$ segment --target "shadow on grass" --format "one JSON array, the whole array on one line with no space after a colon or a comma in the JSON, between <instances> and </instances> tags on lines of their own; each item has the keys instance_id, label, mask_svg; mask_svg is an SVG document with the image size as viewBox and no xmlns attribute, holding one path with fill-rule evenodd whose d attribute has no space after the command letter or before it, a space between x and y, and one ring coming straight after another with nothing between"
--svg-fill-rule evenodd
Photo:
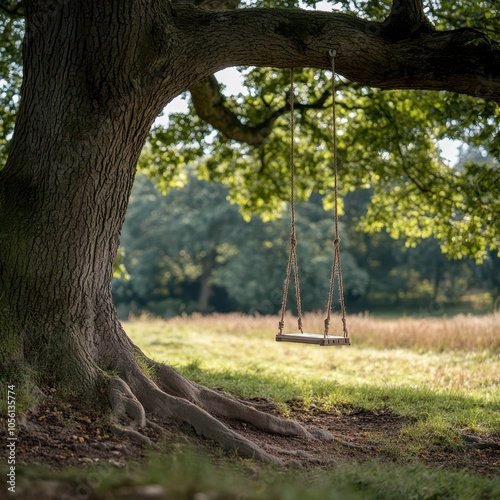
<instances>
[{"instance_id":1,"label":"shadow on grass","mask_svg":"<svg viewBox=\"0 0 500 500\"><path fill-rule=\"evenodd\" d=\"M340 407L362 408L370 410L389 408L403 416L412 418L419 422L434 423L442 427L466 427L494 433L500 433L500 402L497 398L486 401L454 391L440 391L424 388L405 386L338 383L321 380L294 380L289 377L259 373L240 372L231 370L209 370L201 368L199 361L193 361L187 365L176 367L189 379L206 386L223 390L230 395L246 399L259 398L269 398L278 404L300 399L306 408L312 403L326 410L331 410Z\"/></svg>"}]
</instances>

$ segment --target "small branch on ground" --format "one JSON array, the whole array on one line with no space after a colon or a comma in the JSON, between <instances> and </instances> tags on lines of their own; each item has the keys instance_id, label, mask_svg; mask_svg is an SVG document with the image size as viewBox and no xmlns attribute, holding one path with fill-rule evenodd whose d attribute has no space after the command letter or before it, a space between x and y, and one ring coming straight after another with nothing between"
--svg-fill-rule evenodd
<instances>
[{"instance_id":1,"label":"small branch on ground","mask_svg":"<svg viewBox=\"0 0 500 500\"><path fill-rule=\"evenodd\" d=\"M462 436L465 442L465 446L470 449L491 449L500 450L500 443L486 441L474 435L462 434Z\"/></svg>"}]
</instances>

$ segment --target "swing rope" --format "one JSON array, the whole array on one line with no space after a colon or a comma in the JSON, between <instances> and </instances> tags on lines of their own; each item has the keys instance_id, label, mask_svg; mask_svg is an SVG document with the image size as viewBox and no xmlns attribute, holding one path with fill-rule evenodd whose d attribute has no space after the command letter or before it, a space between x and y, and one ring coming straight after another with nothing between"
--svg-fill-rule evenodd
<instances>
[{"instance_id":1,"label":"swing rope","mask_svg":"<svg viewBox=\"0 0 500 500\"><path fill-rule=\"evenodd\" d=\"M339 297L344 338L348 338L348 332L347 327L340 253L339 219L338 214L338 173L337 150L336 108L335 63L336 51L332 49L329 53L331 60L331 67L332 73L331 82L333 102L332 107L332 126L334 178L334 257L331 272L329 293L327 307L327 315L324 321L324 339L328 337L335 281L335 277L338 277ZM289 97L290 107L291 148L290 157L290 190L291 224L290 249L283 289L283 295L280 320L278 325L279 335L283 335L284 324L292 267L294 271L294 279L297 303L298 321L298 328L303 334L302 321L302 313L297 254L297 245L295 215L295 147L294 94L294 70L293 66L290 70L290 93Z\"/></svg>"},{"instance_id":2,"label":"swing rope","mask_svg":"<svg viewBox=\"0 0 500 500\"><path fill-rule=\"evenodd\" d=\"M339 221L338 210L338 172L337 149L336 105L335 66L335 61L336 51L332 49L329 53L331 60L331 84L333 101L332 104L332 129L333 151L334 177L334 218L335 222L334 226L335 230L334 239L334 257L331 274L328 300L327 305L327 316L324 321L324 336L327 337L329 332L333 296L334 290L335 278L336 274L338 278L339 298L344 337L348 337L348 333L346 321L346 316L343 285L343 278L341 266L340 249Z\"/></svg>"},{"instance_id":3,"label":"swing rope","mask_svg":"<svg viewBox=\"0 0 500 500\"><path fill-rule=\"evenodd\" d=\"M295 145L294 129L295 127L294 110L294 67L290 68L290 93L289 97L290 109L290 127L291 131L290 138L290 188L291 222L290 249L285 280L283 288L283 295L279 325L279 335L283 333L285 315L289 288L291 277L291 270L293 265L294 273L294 279L297 303L298 321L298 328L303 334L302 319L302 312L298 262L296 249L297 245L295 217Z\"/></svg>"}]
</instances>

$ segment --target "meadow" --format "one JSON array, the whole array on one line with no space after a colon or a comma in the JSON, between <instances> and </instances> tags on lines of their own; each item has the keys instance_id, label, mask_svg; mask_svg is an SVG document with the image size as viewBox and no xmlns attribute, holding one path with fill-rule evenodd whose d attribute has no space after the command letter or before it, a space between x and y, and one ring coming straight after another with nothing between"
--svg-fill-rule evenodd
<instances>
[{"instance_id":1,"label":"meadow","mask_svg":"<svg viewBox=\"0 0 500 500\"><path fill-rule=\"evenodd\" d=\"M209 440L196 437L190 426L170 427L157 451L151 450L146 461L134 453L123 456L127 462L114 466L105 454L98 463L90 446L84 465L56 472L29 466L18 471L34 498L59 499L63 493L68 497L103 499L156 498L208 500L213 499L291 500L442 499L481 500L500 499L500 314L480 316L460 315L449 318L416 318L382 319L361 315L347 318L352 346L326 347L275 342L276 317L213 314L179 317L168 320L138 318L123 324L130 337L148 356L173 366L192 380L246 400L269 403L271 410L286 418L297 420L307 427L326 427L336 438L359 447L345 447L341 442L320 443L269 435L244 424L228 423L260 446L272 443L276 453L298 449L307 453L299 459L285 458L286 466L269 465L237 457ZM304 316L306 331L322 331L323 317L317 313ZM93 428L84 432L74 427L75 437L86 443ZM486 448L476 447L467 438L472 436L494 446ZM54 418L55 408L48 406L39 418ZM332 318L332 334L340 334L340 319ZM286 331L294 331L294 318L286 317ZM106 416L93 425L106 429ZM86 421L76 414L77 424Z\"/></svg>"},{"instance_id":2,"label":"meadow","mask_svg":"<svg viewBox=\"0 0 500 500\"><path fill-rule=\"evenodd\" d=\"M349 318L349 329L352 345L348 347L322 347L274 342L277 323L273 317L252 317L236 314L176 318L168 321L136 320L125 325L130 336L148 356L174 366L191 379L211 387L220 387L231 394L246 398L258 397L269 398L278 403L299 399L306 405L319 404L327 410L341 404L372 409L388 405L399 413L417 416L424 413L480 431L500 432L500 412L491 412L490 408L500 408L500 316L457 316L453 318L381 320L363 316ZM304 323L313 331L321 331L322 317L316 313L304 317ZM439 401L445 401L448 411L443 416ZM286 324L292 330L293 319L288 317ZM428 405L422 405L422 399L429 400Z\"/></svg>"},{"instance_id":3,"label":"meadow","mask_svg":"<svg viewBox=\"0 0 500 500\"><path fill-rule=\"evenodd\" d=\"M462 435L475 435L498 442L500 438L500 315L477 316L461 315L450 318L423 318L377 319L364 315L349 317L349 329L352 345L348 347L323 347L274 342L278 321L273 317L236 315L194 315L163 321L144 318L126 322L125 327L132 339L149 356L173 366L192 380L241 398L262 398L275 403L283 416L294 418L293 410L298 404L303 412L354 413L360 409L371 411L389 410L407 419L396 437L383 444L383 460L352 464L341 463L326 474L302 472L296 482L288 478L285 496L248 495L248 498L348 498L346 491L355 498L400 498L403 482L409 488L404 498L500 498L500 457L498 453L482 454L486 472L466 470L468 453ZM324 320L320 314L309 314L303 319L307 331L320 331ZM268 493L273 489L270 485L283 480L283 476L267 472ZM434 453L442 457L443 464L426 463L425 457ZM286 321L288 331L293 331L295 319L288 317ZM304 496L302 484L308 484L308 495ZM209 475L218 476L217 467ZM463 457L455 464L453 457ZM184 466L190 470L189 460ZM200 467L213 467L208 463Z\"/></svg>"}]
</instances>

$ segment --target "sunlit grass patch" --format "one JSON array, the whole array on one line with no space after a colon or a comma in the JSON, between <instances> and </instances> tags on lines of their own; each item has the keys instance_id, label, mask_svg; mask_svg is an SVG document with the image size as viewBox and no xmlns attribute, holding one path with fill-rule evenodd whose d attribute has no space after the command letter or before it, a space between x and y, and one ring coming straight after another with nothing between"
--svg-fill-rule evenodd
<instances>
[{"instance_id":1,"label":"sunlit grass patch","mask_svg":"<svg viewBox=\"0 0 500 500\"><path fill-rule=\"evenodd\" d=\"M210 458L190 448L175 434L163 446L165 453L142 464L127 464L125 471L109 467L93 466L87 470L68 471L74 488L87 484L104 498L142 498L153 491L174 499L233 498L285 500L443 498L470 500L500 498L500 478L487 478L450 468L467 465L471 452L466 450L460 432L498 435L500 430L500 352L493 338L497 331L496 317L454 319L423 323L419 320L376 320L365 318L351 321L353 346L329 348L275 342L276 318L250 317L235 314L178 318L169 321L139 320L126 323L125 327L134 342L150 357L174 366L191 380L242 398L267 398L275 402L284 416L307 419L317 410L327 410L346 423L357 413L393 415L395 419L370 430L360 425L361 432L355 438L377 445L377 461L336 463L319 470L309 465L301 469L272 467L210 449ZM449 347L443 348L443 343L457 325L461 328ZM392 433L386 433L386 423L396 422ZM319 325L321 316L306 318ZM149 369L139 358L145 372ZM433 468L422 463L434 463Z\"/></svg>"},{"instance_id":2,"label":"sunlit grass patch","mask_svg":"<svg viewBox=\"0 0 500 500\"><path fill-rule=\"evenodd\" d=\"M349 347L319 347L275 342L276 318L218 314L207 316L193 316L165 321L134 321L125 325L132 338L148 356L174 366L189 378L206 386L221 388L231 394L245 398L259 397L272 399L283 408L287 401L300 399L306 408L312 403L332 412L341 406L371 409L390 408L401 415L414 417L427 425L434 425L437 433L449 426L483 432L500 432L500 355L498 349L498 316L473 317L427 320L417 319L379 320L363 317L350 318L353 345ZM304 320L318 331L321 315L310 315ZM444 348L447 339L451 339L449 348Z\"/></svg>"}]
</instances>

